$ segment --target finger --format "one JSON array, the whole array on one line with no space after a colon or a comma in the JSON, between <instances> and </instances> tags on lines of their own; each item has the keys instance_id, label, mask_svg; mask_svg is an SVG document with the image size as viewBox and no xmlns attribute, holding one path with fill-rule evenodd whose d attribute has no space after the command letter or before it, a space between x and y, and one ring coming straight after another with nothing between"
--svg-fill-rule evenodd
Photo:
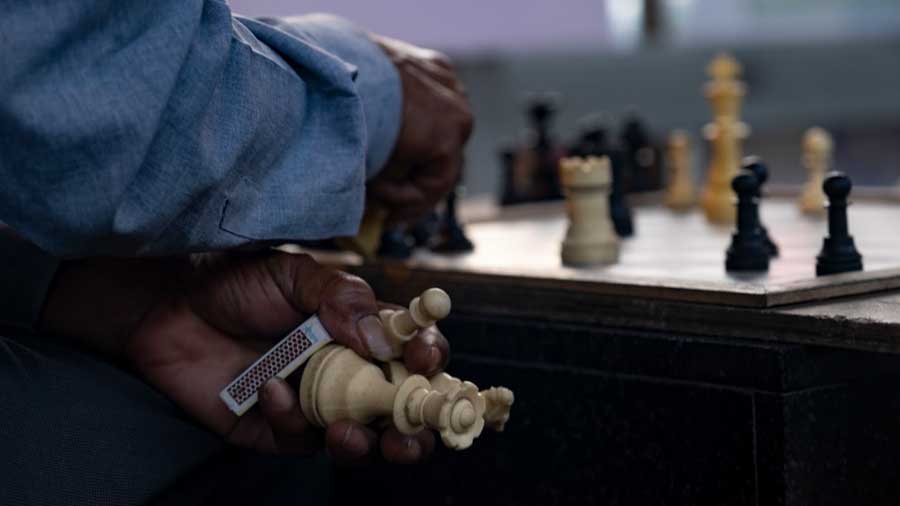
<instances>
[{"instance_id":1,"label":"finger","mask_svg":"<svg viewBox=\"0 0 900 506\"><path fill-rule=\"evenodd\" d=\"M261 389L259 403L261 411L272 431L274 440L278 453L289 454L310 454L322 447L322 437L320 431L314 430L304 416L301 409L297 394L284 380L276 377L268 381Z\"/></svg>"},{"instance_id":2,"label":"finger","mask_svg":"<svg viewBox=\"0 0 900 506\"><path fill-rule=\"evenodd\" d=\"M449 343L445 337L434 325L425 329L420 330L416 336L405 345L403 359L407 368L411 373L431 376L443 370L449 361L450 355Z\"/></svg>"},{"instance_id":3,"label":"finger","mask_svg":"<svg viewBox=\"0 0 900 506\"><path fill-rule=\"evenodd\" d=\"M418 187L421 192L426 198L427 204L433 206L455 187L460 179L463 166L463 157L461 149L457 149L448 154L434 159L424 166L422 170L413 175L413 184Z\"/></svg>"},{"instance_id":4,"label":"finger","mask_svg":"<svg viewBox=\"0 0 900 506\"><path fill-rule=\"evenodd\" d=\"M360 278L319 264L308 255L293 255L280 253L273 256L270 265L272 273L288 300L292 302L297 310L306 314L317 313L322 323L335 341L351 348L364 359L374 357L380 360L389 360L391 356L391 347L377 314L378 308L374 294L370 286Z\"/></svg>"},{"instance_id":5,"label":"finger","mask_svg":"<svg viewBox=\"0 0 900 506\"><path fill-rule=\"evenodd\" d=\"M368 193L373 197L391 207L409 207L423 205L428 201L421 189L408 180L398 181L377 180L370 183L367 189Z\"/></svg>"},{"instance_id":6,"label":"finger","mask_svg":"<svg viewBox=\"0 0 900 506\"><path fill-rule=\"evenodd\" d=\"M377 434L369 428L351 421L339 421L327 427L325 438L327 451L338 464L345 466L359 466L367 463L374 459L374 450L377 446L378 442Z\"/></svg>"},{"instance_id":7,"label":"finger","mask_svg":"<svg viewBox=\"0 0 900 506\"><path fill-rule=\"evenodd\" d=\"M434 446L434 436L430 430L424 430L412 436L402 434L395 428L390 428L383 433L381 439L381 450L382 454L387 461L399 464L412 464L423 460L428 457L433 450Z\"/></svg>"}]
</instances>

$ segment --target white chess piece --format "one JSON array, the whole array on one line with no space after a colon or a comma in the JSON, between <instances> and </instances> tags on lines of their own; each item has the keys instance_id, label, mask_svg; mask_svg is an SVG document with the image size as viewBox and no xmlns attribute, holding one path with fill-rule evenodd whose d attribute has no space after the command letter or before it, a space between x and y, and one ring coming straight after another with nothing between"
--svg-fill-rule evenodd
<instances>
[{"instance_id":1,"label":"white chess piece","mask_svg":"<svg viewBox=\"0 0 900 506\"><path fill-rule=\"evenodd\" d=\"M830 171L832 163L833 143L831 135L825 130L819 127L814 127L807 130L803 138L803 162L808 172L808 177L798 201L798 206L803 213L818 216L825 216L827 199L823 189L824 175Z\"/></svg>"},{"instance_id":2,"label":"white chess piece","mask_svg":"<svg viewBox=\"0 0 900 506\"><path fill-rule=\"evenodd\" d=\"M667 149L667 164L669 168L669 178L664 201L666 206L673 210L682 211L693 207L696 202L696 198L693 179L690 149L690 138L687 132L683 130L675 130L670 134Z\"/></svg>"},{"instance_id":3,"label":"white chess piece","mask_svg":"<svg viewBox=\"0 0 900 506\"><path fill-rule=\"evenodd\" d=\"M561 249L562 262L566 265L579 266L614 263L618 260L619 250L619 243L612 224L609 211L609 196L611 188L611 173L609 157L572 157L561 160L559 165L560 179L566 198L566 204L569 224Z\"/></svg>"},{"instance_id":4,"label":"white chess piece","mask_svg":"<svg viewBox=\"0 0 900 506\"><path fill-rule=\"evenodd\" d=\"M379 418L388 418L401 433L412 435L428 428L439 432L443 443L450 448L462 450L469 447L483 431L486 402L472 383L463 384L448 391L439 391L422 375L409 375L401 383L388 382L381 369L357 355L354 351L341 345L329 344L313 355L302 375L299 398L305 418L315 425L325 427L339 420L351 420L367 425Z\"/></svg>"},{"instance_id":5,"label":"white chess piece","mask_svg":"<svg viewBox=\"0 0 900 506\"><path fill-rule=\"evenodd\" d=\"M451 301L449 295L443 290L439 288L430 288L411 301L408 309L395 310L387 309L379 311L379 316L383 324L388 338L392 346L392 358L398 358L402 356L405 343L412 339L420 329L426 328L447 317L451 309Z\"/></svg>"}]
</instances>

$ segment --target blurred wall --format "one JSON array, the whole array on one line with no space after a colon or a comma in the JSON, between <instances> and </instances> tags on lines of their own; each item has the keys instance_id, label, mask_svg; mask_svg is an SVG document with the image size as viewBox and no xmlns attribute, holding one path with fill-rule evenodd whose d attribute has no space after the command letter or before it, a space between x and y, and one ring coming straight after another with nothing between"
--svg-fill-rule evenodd
<instances>
[{"instance_id":1,"label":"blurred wall","mask_svg":"<svg viewBox=\"0 0 900 506\"><path fill-rule=\"evenodd\" d=\"M711 114L701 92L707 60L718 50L733 50L743 65L749 90L743 116L753 129L745 152L764 156L770 163L774 182L799 182L805 177L800 162L800 140L804 129L819 124L835 134L838 165L862 184L892 184L900 178L900 0L659 0L664 7L659 44L647 45L641 39L642 0L456 0L387 0L375 2L360 0L232 0L233 11L248 15L288 15L323 11L345 16L372 30L452 53L473 102L478 126L467 150L467 184L470 194L496 192L499 179L498 145L519 137L525 125L523 102L528 91L558 91L563 98L556 126L561 140L572 141L579 117L599 110L615 118L635 105L661 142L671 128L688 128L694 135L697 178L702 173L707 150L698 133Z\"/></svg>"}]
</instances>

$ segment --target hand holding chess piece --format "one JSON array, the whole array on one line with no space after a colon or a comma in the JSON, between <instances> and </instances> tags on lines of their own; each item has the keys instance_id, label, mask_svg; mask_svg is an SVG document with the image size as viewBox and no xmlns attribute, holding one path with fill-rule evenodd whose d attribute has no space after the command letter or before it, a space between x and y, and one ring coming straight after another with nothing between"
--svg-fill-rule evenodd
<instances>
[{"instance_id":1,"label":"hand holding chess piece","mask_svg":"<svg viewBox=\"0 0 900 506\"><path fill-rule=\"evenodd\" d=\"M513 392L503 387L493 387L482 392L472 383L439 372L430 378L410 373L404 364L398 361L385 362L380 368L342 345L330 344L313 354L301 378L300 401L304 415L314 424L323 427L340 420L350 420L368 425L379 419L386 419L403 434L412 435L428 428L437 431L445 445L454 449L468 449L486 425L494 430L502 431L514 400ZM382 317L388 334L400 338L396 343L396 356L402 356L405 343L422 328L429 327L449 313L451 302L445 291L432 287L411 302L408 310L391 310Z\"/></svg>"}]
</instances>

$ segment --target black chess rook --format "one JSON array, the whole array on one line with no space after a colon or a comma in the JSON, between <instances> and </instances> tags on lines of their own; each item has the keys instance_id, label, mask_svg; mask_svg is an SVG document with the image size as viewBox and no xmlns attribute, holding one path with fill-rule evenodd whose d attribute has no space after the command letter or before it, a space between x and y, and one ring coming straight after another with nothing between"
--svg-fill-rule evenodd
<instances>
[{"instance_id":1,"label":"black chess rook","mask_svg":"<svg viewBox=\"0 0 900 506\"><path fill-rule=\"evenodd\" d=\"M732 235L732 241L726 253L726 270L730 272L751 271L768 271L770 257L763 240L759 225L758 204L759 181L751 171L741 171L732 181L732 187L738 196L736 232Z\"/></svg>"},{"instance_id":2,"label":"black chess rook","mask_svg":"<svg viewBox=\"0 0 900 506\"><path fill-rule=\"evenodd\" d=\"M848 204L847 199L852 188L852 182L847 176L839 172L833 172L824 180L823 189L828 199L827 213L828 217L828 236L824 239L822 248L817 257L816 272L818 276L863 270L862 257L856 248L848 229L847 208Z\"/></svg>"}]
</instances>

